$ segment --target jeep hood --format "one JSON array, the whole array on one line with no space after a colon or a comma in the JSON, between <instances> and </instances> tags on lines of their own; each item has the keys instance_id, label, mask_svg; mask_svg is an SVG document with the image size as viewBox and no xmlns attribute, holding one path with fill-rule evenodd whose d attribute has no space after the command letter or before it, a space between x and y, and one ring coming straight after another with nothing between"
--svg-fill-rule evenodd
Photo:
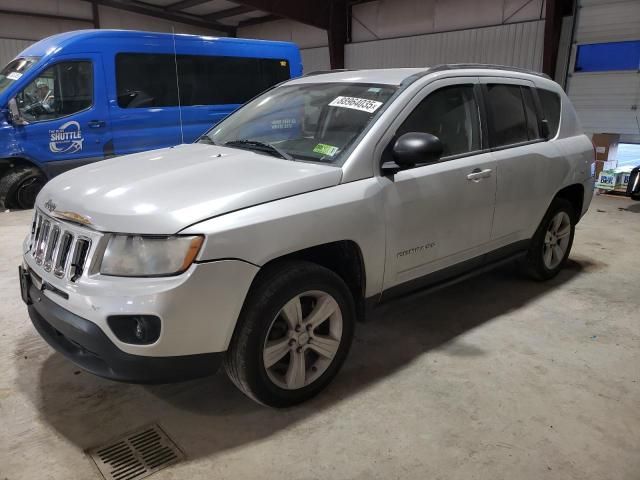
<instances>
[{"instance_id":1,"label":"jeep hood","mask_svg":"<svg viewBox=\"0 0 640 480\"><path fill-rule=\"evenodd\" d=\"M173 234L190 225L206 219L255 205L340 184L342 168L286 160L251 151L201 144L188 144L105 160L69 171L49 181L37 197L36 205L45 212L76 219L84 217L94 229L101 231L147 234Z\"/></svg>"}]
</instances>

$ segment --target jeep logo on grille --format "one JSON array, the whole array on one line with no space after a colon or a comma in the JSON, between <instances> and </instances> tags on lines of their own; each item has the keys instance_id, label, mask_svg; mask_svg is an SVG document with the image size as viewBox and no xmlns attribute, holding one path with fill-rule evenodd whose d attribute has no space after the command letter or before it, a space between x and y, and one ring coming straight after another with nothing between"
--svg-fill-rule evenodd
<instances>
[{"instance_id":1,"label":"jeep logo on grille","mask_svg":"<svg viewBox=\"0 0 640 480\"><path fill-rule=\"evenodd\" d=\"M50 198L44 205L44 206L49 212L53 212L56 208L57 206Z\"/></svg>"}]
</instances>

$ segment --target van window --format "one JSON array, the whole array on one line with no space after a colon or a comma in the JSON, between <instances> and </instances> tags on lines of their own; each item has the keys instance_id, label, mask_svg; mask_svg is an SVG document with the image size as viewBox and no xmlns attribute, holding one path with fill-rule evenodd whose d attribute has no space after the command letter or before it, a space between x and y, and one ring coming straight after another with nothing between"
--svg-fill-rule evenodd
<instances>
[{"instance_id":1,"label":"van window","mask_svg":"<svg viewBox=\"0 0 640 480\"><path fill-rule=\"evenodd\" d=\"M474 88L472 84L445 87L430 94L413 110L397 131L397 136L410 132L418 132L429 133L438 137L443 145L443 156L456 155L480 150L481 146L478 106L474 94Z\"/></svg>"},{"instance_id":2,"label":"van window","mask_svg":"<svg viewBox=\"0 0 640 480\"><path fill-rule=\"evenodd\" d=\"M178 87L179 87L181 106L208 105L242 104L266 89L291 77L288 60L237 57L177 55L177 66L179 86L176 81L176 63L173 55L159 54L117 54L116 61L116 78L119 106L123 108L140 108L174 106L178 106Z\"/></svg>"},{"instance_id":3,"label":"van window","mask_svg":"<svg viewBox=\"0 0 640 480\"><path fill-rule=\"evenodd\" d=\"M0 93L2 92L12 84L23 76L39 59L39 57L27 57L15 59L7 64L0 72Z\"/></svg>"},{"instance_id":4,"label":"van window","mask_svg":"<svg viewBox=\"0 0 640 480\"><path fill-rule=\"evenodd\" d=\"M487 87L487 107L492 126L492 146L497 147L525 142L529 140L527 121L525 113L525 109L520 86L516 85L489 84Z\"/></svg>"},{"instance_id":5,"label":"van window","mask_svg":"<svg viewBox=\"0 0 640 480\"><path fill-rule=\"evenodd\" d=\"M92 63L87 61L76 61L59 63L48 68L18 94L16 100L22 116L29 121L40 121L54 119L70 115L89 108L93 102L93 72Z\"/></svg>"},{"instance_id":6,"label":"van window","mask_svg":"<svg viewBox=\"0 0 640 480\"><path fill-rule=\"evenodd\" d=\"M548 123L550 134L550 139L556 136L559 128L561 108L561 100L558 94L548 90L538 88L538 94L542 107L543 114Z\"/></svg>"}]
</instances>

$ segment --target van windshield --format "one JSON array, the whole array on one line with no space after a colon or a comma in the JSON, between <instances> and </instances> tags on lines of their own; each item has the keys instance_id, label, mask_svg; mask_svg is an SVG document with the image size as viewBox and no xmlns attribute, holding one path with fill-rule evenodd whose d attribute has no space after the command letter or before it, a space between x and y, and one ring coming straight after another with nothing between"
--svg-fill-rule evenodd
<instances>
[{"instance_id":1,"label":"van windshield","mask_svg":"<svg viewBox=\"0 0 640 480\"><path fill-rule=\"evenodd\" d=\"M33 66L40 59L37 57L26 57L24 58L19 58L12 61L3 68L0 72L0 93L7 89L10 85L21 78L23 74Z\"/></svg>"},{"instance_id":2,"label":"van windshield","mask_svg":"<svg viewBox=\"0 0 640 480\"><path fill-rule=\"evenodd\" d=\"M213 128L199 141L260 151L284 158L336 164L341 164L346 160L343 155L372 121L378 116L398 88L394 86L377 84L313 83L278 87L266 92L253 100Z\"/></svg>"}]
</instances>

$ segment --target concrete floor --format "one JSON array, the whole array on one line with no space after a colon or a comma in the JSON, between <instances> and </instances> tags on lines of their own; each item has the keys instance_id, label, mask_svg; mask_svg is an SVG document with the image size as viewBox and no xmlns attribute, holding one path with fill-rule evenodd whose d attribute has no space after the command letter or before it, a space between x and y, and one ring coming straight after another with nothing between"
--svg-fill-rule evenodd
<instances>
[{"instance_id":1,"label":"concrete floor","mask_svg":"<svg viewBox=\"0 0 640 480\"><path fill-rule=\"evenodd\" d=\"M569 266L559 277L548 283L534 283L508 267L433 294L398 302L377 313L368 323L359 325L354 346L343 371L325 393L303 406L281 411L264 408L243 397L223 375L182 384L150 387L113 383L82 372L46 345L33 330L20 299L16 275L21 243L32 212L0 213L0 479L97 479L100 475L83 451L146 423L159 422L185 452L188 460L154 474L153 479L442 479L640 479L640 205L623 198L596 197L590 211L578 228Z\"/></svg>"}]
</instances>

